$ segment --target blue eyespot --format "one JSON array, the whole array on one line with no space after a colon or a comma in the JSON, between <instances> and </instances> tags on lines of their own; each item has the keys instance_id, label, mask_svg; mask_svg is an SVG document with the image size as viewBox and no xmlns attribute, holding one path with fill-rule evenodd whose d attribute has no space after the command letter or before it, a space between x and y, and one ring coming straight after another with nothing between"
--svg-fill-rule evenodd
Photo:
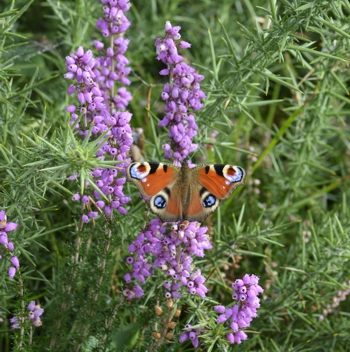
<instances>
[{"instance_id":1,"label":"blue eyespot","mask_svg":"<svg viewBox=\"0 0 350 352\"><path fill-rule=\"evenodd\" d=\"M207 207L211 207L215 204L216 200L216 197L212 195L208 195L203 201L203 203L202 201L204 207L207 208Z\"/></svg>"},{"instance_id":2,"label":"blue eyespot","mask_svg":"<svg viewBox=\"0 0 350 352\"><path fill-rule=\"evenodd\" d=\"M154 205L158 208L165 208L166 204L167 204L165 199L161 196L157 196L154 201Z\"/></svg>"},{"instance_id":3,"label":"blue eyespot","mask_svg":"<svg viewBox=\"0 0 350 352\"><path fill-rule=\"evenodd\" d=\"M233 175L231 175L227 173L225 173L224 177L228 180L233 183L241 181L243 177L243 173L241 169L239 167L235 167L235 171ZM231 169L232 171L232 168Z\"/></svg>"},{"instance_id":4,"label":"blue eyespot","mask_svg":"<svg viewBox=\"0 0 350 352\"><path fill-rule=\"evenodd\" d=\"M134 163L134 165L132 165L130 169L130 173L131 177L136 179L140 179L140 180L144 178L149 174L149 170L145 165L138 163Z\"/></svg>"}]
</instances>

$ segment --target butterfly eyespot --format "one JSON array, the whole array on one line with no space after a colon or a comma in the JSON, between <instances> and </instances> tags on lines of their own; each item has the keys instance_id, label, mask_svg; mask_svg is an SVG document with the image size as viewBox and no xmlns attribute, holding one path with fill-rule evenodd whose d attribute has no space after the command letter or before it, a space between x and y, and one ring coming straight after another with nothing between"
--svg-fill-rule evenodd
<instances>
[{"instance_id":1,"label":"butterfly eyespot","mask_svg":"<svg viewBox=\"0 0 350 352\"><path fill-rule=\"evenodd\" d=\"M154 201L154 205L158 208L165 208L166 204L167 204L165 199L161 196L157 196Z\"/></svg>"},{"instance_id":2,"label":"butterfly eyespot","mask_svg":"<svg viewBox=\"0 0 350 352\"><path fill-rule=\"evenodd\" d=\"M225 170L224 171L224 177L229 181L233 183L241 181L244 175L242 170L238 167L232 168L234 167L229 167Z\"/></svg>"},{"instance_id":3,"label":"butterfly eyespot","mask_svg":"<svg viewBox=\"0 0 350 352\"><path fill-rule=\"evenodd\" d=\"M204 199L202 203L205 208L210 207L212 207L215 203L216 201L216 197L210 194L211 195L209 195Z\"/></svg>"},{"instance_id":4,"label":"butterfly eyespot","mask_svg":"<svg viewBox=\"0 0 350 352\"><path fill-rule=\"evenodd\" d=\"M134 163L130 165L129 173L131 178L134 178L139 180L143 180L150 172L150 167L151 166L138 163ZM145 182L144 180L143 182Z\"/></svg>"}]
</instances>

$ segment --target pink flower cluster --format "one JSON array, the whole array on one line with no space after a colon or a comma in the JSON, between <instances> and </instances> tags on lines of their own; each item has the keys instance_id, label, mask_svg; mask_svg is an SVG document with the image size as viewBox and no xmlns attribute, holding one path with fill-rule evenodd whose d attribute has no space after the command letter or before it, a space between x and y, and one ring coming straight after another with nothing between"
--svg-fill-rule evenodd
<instances>
[{"instance_id":1,"label":"pink flower cluster","mask_svg":"<svg viewBox=\"0 0 350 352\"><path fill-rule=\"evenodd\" d=\"M130 23L126 17L124 13L130 9L131 5L129 0L101 0L101 3L104 5L103 10L104 14L104 18L100 18L97 22L96 27L97 29L101 30L103 36L107 37L115 34L124 33L130 25Z\"/></svg>"},{"instance_id":2,"label":"pink flower cluster","mask_svg":"<svg viewBox=\"0 0 350 352\"><path fill-rule=\"evenodd\" d=\"M181 343L189 339L191 340L193 347L197 348L199 345L200 340L199 342L198 334L200 333L200 329L198 328L191 328L191 324L187 324L186 323L185 328L186 331L180 336L179 341Z\"/></svg>"},{"instance_id":3,"label":"pink flower cluster","mask_svg":"<svg viewBox=\"0 0 350 352\"><path fill-rule=\"evenodd\" d=\"M38 327L42 325L42 320L41 322L40 316L44 313L44 309L41 308L40 305L35 305L35 301L31 301L27 308L28 308L29 312L27 316L24 318L30 320L35 327ZM18 318L14 317L10 319L12 329L19 329L20 327L20 322Z\"/></svg>"},{"instance_id":4,"label":"pink flower cluster","mask_svg":"<svg viewBox=\"0 0 350 352\"><path fill-rule=\"evenodd\" d=\"M247 336L245 332L240 329L249 327L251 322L257 315L257 310L260 306L260 300L257 296L264 291L261 286L258 285L259 279L257 276L253 275L249 276L247 273L242 279L238 279L233 283L232 287L234 291L233 298L237 303L228 308L220 305L214 307L216 312L221 313L217 320L218 323L230 322L230 327L233 332L226 335L227 339L231 344L235 343L240 344L242 340L246 340Z\"/></svg>"},{"instance_id":5,"label":"pink flower cluster","mask_svg":"<svg viewBox=\"0 0 350 352\"><path fill-rule=\"evenodd\" d=\"M130 41L122 36L130 24L124 13L130 9L130 3L126 0L112 0L106 1L102 0L105 17L98 20L96 27L101 30L104 36L116 36L110 47L104 50L104 44L99 41L94 41L94 46L103 55L95 59L91 50L86 51L80 46L77 51L66 58L66 66L68 71L64 76L68 79L77 81L69 85L68 92L69 96L77 91L78 104L71 105L66 109L71 115L71 123L84 139L87 135L91 127L91 138L95 138L103 134L104 138L99 143L99 149L95 155L101 160L107 159L119 161L115 168L95 168L91 174L94 182L103 194L107 197L108 201L104 200L99 192L94 190L83 195L75 194L71 200L82 202L87 213L82 215L82 220L86 223L97 216L99 212L91 210L92 203L109 215L115 210L122 214L126 214L125 204L131 200L123 194L123 188L126 181L125 177L125 168L130 162L127 155L133 142L132 131L130 125L132 114L126 111L116 111L126 109L132 97L125 87L119 87L115 95L114 88L116 80L125 85L131 84L127 77L131 70L128 66L129 62L124 55ZM79 175L75 174L69 178L73 180ZM75 121L80 118L79 124Z\"/></svg>"},{"instance_id":6,"label":"pink flower cluster","mask_svg":"<svg viewBox=\"0 0 350 352\"><path fill-rule=\"evenodd\" d=\"M12 265L8 270L8 274L11 279L15 276L17 270L19 269L20 265L18 258L14 254L14 246L13 242L9 241L7 232L11 232L17 228L18 224L13 222L7 222L7 218L5 210L0 210L0 244L4 245L0 249L0 261L4 255L8 256Z\"/></svg>"},{"instance_id":7,"label":"pink flower cluster","mask_svg":"<svg viewBox=\"0 0 350 352\"><path fill-rule=\"evenodd\" d=\"M166 64L168 68L161 70L159 74L169 76L169 83L165 84L163 92L161 96L166 103L165 110L166 114L163 119L159 122L159 126L169 127L169 137L172 143L163 145L165 157L169 159L173 158L178 166L189 154L197 149L198 145L193 143L192 139L196 136L198 128L193 111L200 109L203 105L201 100L207 97L200 88L200 83L204 78L204 76L196 73L194 68L183 62L183 57L178 54L178 47L185 49L191 46L189 43L183 41L177 42L181 37L179 33L181 27L177 26L173 27L169 21L167 21L165 27L166 34L164 38L157 38L155 43L157 54L157 58Z\"/></svg>"},{"instance_id":8,"label":"pink flower cluster","mask_svg":"<svg viewBox=\"0 0 350 352\"><path fill-rule=\"evenodd\" d=\"M131 265L132 269L130 273L125 274L124 279L129 284L133 278L142 284L146 284L146 278L152 276L153 270L157 268L170 278L164 282L163 286L166 290L165 295L166 298L181 298L184 287L191 294L195 294L201 297L205 297L208 290L204 284L205 279L201 273L200 269L193 271L193 256L204 257L204 251L212 248L206 233L207 227L200 227L200 223L185 221L173 224L170 232L166 233L167 229L166 225L163 225L160 219L155 219L150 222L148 230L139 234L137 238L129 247L129 252L134 255L126 259L127 264ZM149 262L151 256L152 260Z\"/></svg>"}]
</instances>

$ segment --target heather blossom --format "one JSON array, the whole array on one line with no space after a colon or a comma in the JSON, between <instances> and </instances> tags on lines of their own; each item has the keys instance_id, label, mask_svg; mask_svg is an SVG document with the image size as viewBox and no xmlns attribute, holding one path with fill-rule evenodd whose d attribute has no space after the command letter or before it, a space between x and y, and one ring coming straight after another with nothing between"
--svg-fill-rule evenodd
<instances>
[{"instance_id":1,"label":"heather blossom","mask_svg":"<svg viewBox=\"0 0 350 352\"><path fill-rule=\"evenodd\" d=\"M13 222L7 222L7 218L5 210L0 210L0 244L2 245L0 248L0 261L5 254L9 259L12 265L8 270L8 274L11 279L15 276L17 270L19 269L20 265L18 258L14 254L14 246L13 242L9 241L7 232L11 232L17 228L18 224Z\"/></svg>"},{"instance_id":2,"label":"heather blossom","mask_svg":"<svg viewBox=\"0 0 350 352\"><path fill-rule=\"evenodd\" d=\"M167 277L163 284L166 298L181 298L183 289L191 294L195 294L201 297L205 297L208 290L204 284L206 280L199 269L194 272L193 260L193 256L204 257L204 251L212 248L206 233L207 227L200 227L200 223L196 222L190 222L186 220L172 225L171 231L167 233L167 227L162 223L160 219L152 219L147 231L140 233L135 241L129 247L129 252L134 255L126 259L127 264L131 265L132 270L124 276L125 281L129 284L133 278L141 284L146 284L146 277L151 277L156 268L162 271ZM149 256L155 257L151 265L149 262ZM124 295L129 297L129 291L125 291Z\"/></svg>"},{"instance_id":3,"label":"heather blossom","mask_svg":"<svg viewBox=\"0 0 350 352\"><path fill-rule=\"evenodd\" d=\"M104 137L99 144L100 148L95 155L102 160L107 159L119 161L115 168L95 168L90 175L97 186L109 201L102 200L101 194L96 190L83 195L75 194L71 200L76 201L81 201L87 213L82 215L82 221L87 223L98 216L98 212L91 209L92 205L107 215L117 211L122 214L126 214L125 204L131 200L123 194L123 188L126 181L125 177L125 167L129 164L130 160L127 155L133 142L132 131L129 123L133 115L125 110L132 97L130 93L123 86L114 91L115 81L128 86L130 82L127 77L131 70L128 66L129 60L124 56L130 40L124 38L124 33L130 25L124 13L130 9L130 3L126 0L101 0L104 6L104 18L100 18L97 23L96 28L100 30L105 37L112 36L111 46L105 49L104 43L96 40L93 45L102 55L95 59L91 50L85 51L81 45L74 53L70 54L66 59L67 72L64 77L73 81L68 90L68 95L77 93L77 103L68 106L66 110L71 114L71 124L83 138L87 136L91 127L91 138L97 137L103 133ZM77 173L69 179L77 179Z\"/></svg>"},{"instance_id":4,"label":"heather blossom","mask_svg":"<svg viewBox=\"0 0 350 352\"><path fill-rule=\"evenodd\" d=\"M230 327L233 332L228 333L226 337L231 344L237 343L238 344L247 339L246 333L240 329L249 327L253 318L257 317L257 310L260 306L260 300L257 296L264 291L258 284L259 280L258 276L245 274L242 279L237 279L232 285L234 292L232 297L237 303L230 307L227 307L219 305L214 307L216 312L221 313L217 319L217 323L222 323L229 322Z\"/></svg>"},{"instance_id":5,"label":"heather blossom","mask_svg":"<svg viewBox=\"0 0 350 352\"><path fill-rule=\"evenodd\" d=\"M196 348L199 346L199 342L198 335L200 333L200 329L198 328L191 328L191 324L187 324L186 323L185 328L186 331L180 336L179 341L181 343L189 339L191 340L193 346Z\"/></svg>"},{"instance_id":6,"label":"heather blossom","mask_svg":"<svg viewBox=\"0 0 350 352\"><path fill-rule=\"evenodd\" d=\"M185 49L191 46L189 43L182 41L178 42L181 37L179 33L181 27L177 26L173 27L168 20L165 26L166 35L162 38L157 38L155 43L157 54L157 58L167 65L167 68L160 71L160 75L169 76L169 83L166 83L161 97L166 102L165 109L166 114L162 120L157 125L169 128L170 145L165 143L163 146L165 157L169 159L173 158L175 164L179 165L189 154L197 149L199 146L191 141L197 134L198 127L196 123L194 111L200 109L203 105L201 100L207 97L200 88L200 83L204 78L204 76L196 73L194 68L183 62L183 57L178 54L178 47Z\"/></svg>"},{"instance_id":7,"label":"heather blossom","mask_svg":"<svg viewBox=\"0 0 350 352\"><path fill-rule=\"evenodd\" d=\"M38 327L42 325L42 320L41 322L40 316L44 313L44 309L40 308L40 304L36 305L35 306L35 301L31 301L28 306L27 308L29 311L28 316L25 316L24 319L30 320L35 327ZM18 317L14 317L10 319L12 329L19 329L20 327L20 321Z\"/></svg>"}]
</instances>

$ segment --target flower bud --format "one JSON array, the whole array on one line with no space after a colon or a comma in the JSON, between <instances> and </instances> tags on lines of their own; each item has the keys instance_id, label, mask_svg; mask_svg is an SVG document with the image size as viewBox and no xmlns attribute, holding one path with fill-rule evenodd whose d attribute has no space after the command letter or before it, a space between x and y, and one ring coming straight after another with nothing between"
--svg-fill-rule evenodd
<instances>
[{"instance_id":1,"label":"flower bud","mask_svg":"<svg viewBox=\"0 0 350 352\"><path fill-rule=\"evenodd\" d=\"M157 305L154 306L157 317L158 316L159 316L163 315L163 311L161 307Z\"/></svg>"}]
</instances>

